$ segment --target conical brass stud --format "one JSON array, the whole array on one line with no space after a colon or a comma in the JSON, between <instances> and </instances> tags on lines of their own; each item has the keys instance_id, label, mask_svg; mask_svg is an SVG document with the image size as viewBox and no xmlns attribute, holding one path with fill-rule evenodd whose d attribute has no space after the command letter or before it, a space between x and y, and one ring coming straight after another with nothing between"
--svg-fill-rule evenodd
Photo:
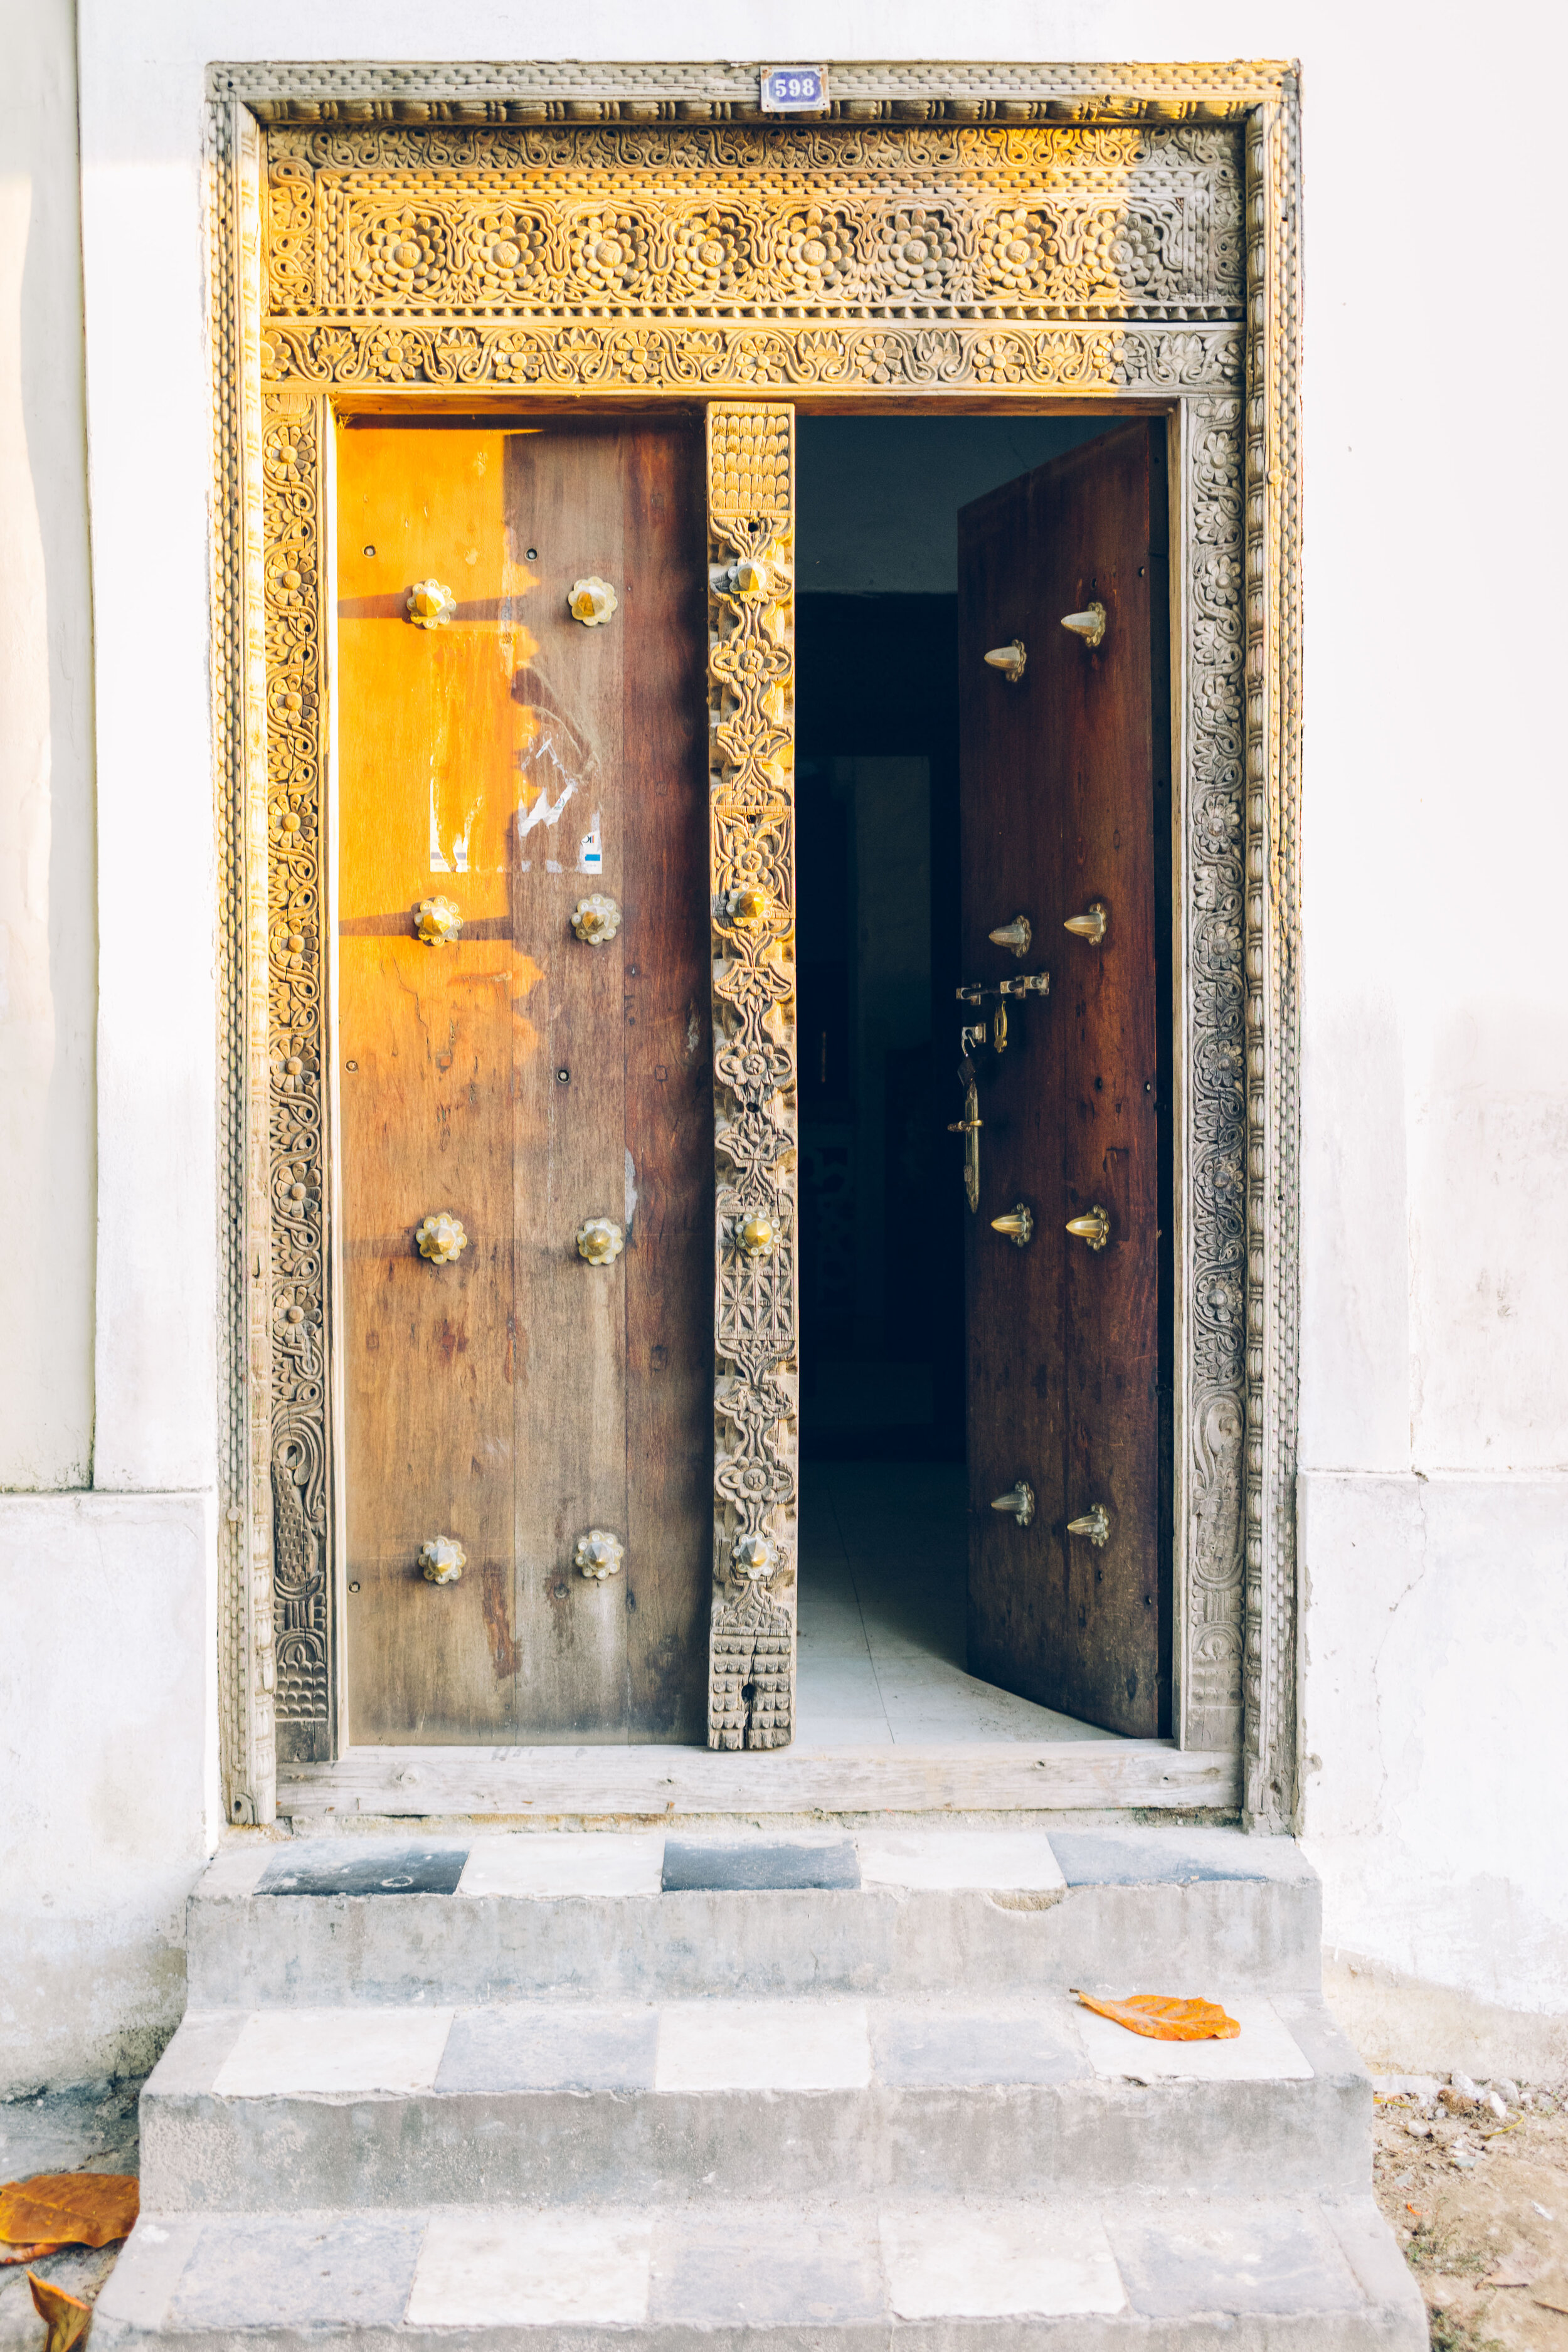
<instances>
[{"instance_id":1,"label":"conical brass stud","mask_svg":"<svg viewBox=\"0 0 1568 2352\"><path fill-rule=\"evenodd\" d=\"M1097 1203L1086 1213L1068 1220L1065 1229L1068 1235L1085 1241L1093 1252L1100 1252L1108 1245L1111 1232L1110 1214Z\"/></svg>"},{"instance_id":2,"label":"conical brass stud","mask_svg":"<svg viewBox=\"0 0 1568 2352\"><path fill-rule=\"evenodd\" d=\"M1104 942L1108 926L1108 909L1103 902L1095 899L1083 913L1066 919L1063 927L1068 932L1097 947Z\"/></svg>"},{"instance_id":3,"label":"conical brass stud","mask_svg":"<svg viewBox=\"0 0 1568 2352\"><path fill-rule=\"evenodd\" d=\"M1105 606L1097 600L1089 604L1085 610L1062 616L1061 626L1079 636L1090 647L1098 647L1105 638L1107 616Z\"/></svg>"}]
</instances>

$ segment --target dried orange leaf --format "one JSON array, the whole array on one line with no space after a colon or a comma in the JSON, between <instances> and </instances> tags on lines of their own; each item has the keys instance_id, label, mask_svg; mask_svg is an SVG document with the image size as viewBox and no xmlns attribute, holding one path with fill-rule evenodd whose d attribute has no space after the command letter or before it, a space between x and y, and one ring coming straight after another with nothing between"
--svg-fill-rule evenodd
<instances>
[{"instance_id":1,"label":"dried orange leaf","mask_svg":"<svg viewBox=\"0 0 1568 2352\"><path fill-rule=\"evenodd\" d=\"M1181 2042L1238 2038L1241 2026L1218 2005L1203 2000L1140 1994L1120 2000L1099 1999L1074 1989L1082 2005L1134 2032L1148 2038Z\"/></svg>"},{"instance_id":2,"label":"dried orange leaf","mask_svg":"<svg viewBox=\"0 0 1568 2352\"><path fill-rule=\"evenodd\" d=\"M0 2267L29 2263L62 2251L62 2242L47 2242L18 2244L8 2242L0 2242Z\"/></svg>"},{"instance_id":3,"label":"dried orange leaf","mask_svg":"<svg viewBox=\"0 0 1568 2352\"><path fill-rule=\"evenodd\" d=\"M81 2172L40 2175L0 2186L0 2241L6 2244L58 2247L79 2243L98 2248L128 2235L139 2211L139 2189L135 2177Z\"/></svg>"},{"instance_id":4,"label":"dried orange leaf","mask_svg":"<svg viewBox=\"0 0 1568 2352\"><path fill-rule=\"evenodd\" d=\"M47 2326L45 2352L67 2352L84 2336L91 2320L91 2306L28 2272L28 2281L35 2307Z\"/></svg>"}]
</instances>

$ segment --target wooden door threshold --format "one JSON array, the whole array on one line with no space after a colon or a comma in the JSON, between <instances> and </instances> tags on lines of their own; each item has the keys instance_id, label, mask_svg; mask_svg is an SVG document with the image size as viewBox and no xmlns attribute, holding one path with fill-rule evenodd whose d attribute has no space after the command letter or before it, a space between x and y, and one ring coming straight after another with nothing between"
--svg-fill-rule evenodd
<instances>
[{"instance_id":1,"label":"wooden door threshold","mask_svg":"<svg viewBox=\"0 0 1568 2352\"><path fill-rule=\"evenodd\" d=\"M586 1822L668 1822L704 1816L756 1817L929 1813L1158 1811L1233 1816L1240 1803L1240 1758L1226 1751L1182 1751L1167 1740L1091 1740L1053 1743L734 1753L670 1746L501 1748L370 1747L350 1748L336 1763L279 1766L278 1813L315 1830L417 1820L521 1825Z\"/></svg>"}]
</instances>

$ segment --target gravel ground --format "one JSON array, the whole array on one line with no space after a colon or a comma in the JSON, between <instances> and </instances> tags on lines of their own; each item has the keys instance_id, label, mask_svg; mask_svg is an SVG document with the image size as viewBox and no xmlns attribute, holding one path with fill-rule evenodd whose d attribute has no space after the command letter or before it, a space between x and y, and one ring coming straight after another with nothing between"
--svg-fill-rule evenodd
<instances>
[{"instance_id":1,"label":"gravel ground","mask_svg":"<svg viewBox=\"0 0 1568 2352\"><path fill-rule=\"evenodd\" d=\"M0 2102L0 2181L27 2178L34 2174L82 2169L119 2174L138 2172L137 2082L108 2087L46 2094L27 2099ZM0 2352L41 2352L46 2330L33 2305L25 2265L0 2267ZM79 2248L45 2258L30 2266L39 2274L79 2298L93 2302L112 2269L119 2249L112 2245L97 2252Z\"/></svg>"},{"instance_id":2,"label":"gravel ground","mask_svg":"<svg viewBox=\"0 0 1568 2352\"><path fill-rule=\"evenodd\" d=\"M1427 2303L1434 2352L1568 2352L1568 2085L1551 2092L1498 2085L1507 2118L1483 2105L1451 2111L1439 2095L1378 2095L1374 2124L1374 2190L1381 2209L1393 2224Z\"/></svg>"}]
</instances>

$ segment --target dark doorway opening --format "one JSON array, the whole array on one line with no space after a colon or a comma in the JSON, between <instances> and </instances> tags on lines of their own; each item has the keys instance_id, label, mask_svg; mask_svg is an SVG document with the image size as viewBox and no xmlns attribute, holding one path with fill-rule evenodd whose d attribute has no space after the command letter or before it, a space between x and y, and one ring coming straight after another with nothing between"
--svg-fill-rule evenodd
<instances>
[{"instance_id":1,"label":"dark doorway opening","mask_svg":"<svg viewBox=\"0 0 1568 2352\"><path fill-rule=\"evenodd\" d=\"M1126 422L1123 418L801 416L797 419L800 516L796 583L796 779L802 1520L800 1738L808 1747L1109 1736L970 1677L966 1662L965 1228L962 1138L946 1130L963 1109L955 1076L961 1008L957 514L962 506Z\"/></svg>"}]
</instances>

